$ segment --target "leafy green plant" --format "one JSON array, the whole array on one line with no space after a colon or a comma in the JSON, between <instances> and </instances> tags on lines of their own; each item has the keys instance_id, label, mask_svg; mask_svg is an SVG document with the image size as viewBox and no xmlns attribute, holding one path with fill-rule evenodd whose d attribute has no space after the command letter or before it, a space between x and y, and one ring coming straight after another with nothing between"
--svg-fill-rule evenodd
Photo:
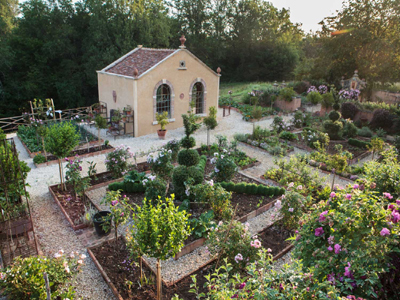
<instances>
[{"instance_id":1,"label":"leafy green plant","mask_svg":"<svg viewBox=\"0 0 400 300\"><path fill-rule=\"evenodd\" d=\"M358 135L364 137L372 137L373 133L371 129L368 127L365 126L363 127L362 128L358 130Z\"/></svg>"},{"instance_id":2,"label":"leafy green plant","mask_svg":"<svg viewBox=\"0 0 400 300\"><path fill-rule=\"evenodd\" d=\"M168 126L169 122L168 117L168 112L166 111L165 110L162 114L156 113L156 119L161 128L159 129L163 131L164 131L167 124Z\"/></svg>"},{"instance_id":3,"label":"leafy green plant","mask_svg":"<svg viewBox=\"0 0 400 300\"><path fill-rule=\"evenodd\" d=\"M200 118L200 117L194 114L192 110L188 110L188 114L182 114L183 123L185 130L185 137L181 139L181 144L183 148L189 149L195 146L196 143L194 138L190 136L201 127L201 123L197 123Z\"/></svg>"},{"instance_id":4,"label":"leafy green plant","mask_svg":"<svg viewBox=\"0 0 400 300\"><path fill-rule=\"evenodd\" d=\"M163 148L158 152L157 156L156 154L149 154L147 158L147 162L153 174L154 174L161 178L167 182L169 182L171 175L172 171L174 167L171 162L171 156L172 150L167 150Z\"/></svg>"},{"instance_id":5,"label":"leafy green plant","mask_svg":"<svg viewBox=\"0 0 400 300\"><path fill-rule=\"evenodd\" d=\"M212 210L209 211L201 214L199 218L190 219L190 220L189 224L192 229L192 235L193 235L197 238L201 238L206 237L210 229L214 224L212 221L214 217L214 214Z\"/></svg>"},{"instance_id":6,"label":"leafy green plant","mask_svg":"<svg viewBox=\"0 0 400 300\"><path fill-rule=\"evenodd\" d=\"M302 137L305 142L306 140L307 145L313 148L315 148L314 144L317 142L323 147L327 147L329 145L330 139L328 134L309 128L304 128L302 133Z\"/></svg>"},{"instance_id":7,"label":"leafy green plant","mask_svg":"<svg viewBox=\"0 0 400 300\"><path fill-rule=\"evenodd\" d=\"M144 199L142 207L136 206L134 217L134 222L127 236L127 245L133 255L139 257L146 255L156 258L160 268L157 268L157 276L161 276L161 264L160 260L164 260L175 255L180 252L184 245L184 241L190 236L191 232L186 211L180 211L173 203L174 197L172 194L171 198L166 198L165 202L159 201L154 207L149 200ZM161 286L158 286L157 290L161 290ZM157 296L161 299L161 294Z\"/></svg>"},{"instance_id":8,"label":"leafy green plant","mask_svg":"<svg viewBox=\"0 0 400 300\"><path fill-rule=\"evenodd\" d=\"M188 185L187 188L188 193L193 194L195 197L196 202L202 203L208 205L212 210L217 220L226 219L230 219L232 212L230 201L232 193L227 191L218 184L214 184L211 180L210 182L204 184L192 185Z\"/></svg>"},{"instance_id":9,"label":"leafy green plant","mask_svg":"<svg viewBox=\"0 0 400 300\"><path fill-rule=\"evenodd\" d=\"M36 164L40 164L46 162L46 157L43 155L39 153L38 155L37 153L33 159L33 162Z\"/></svg>"},{"instance_id":10,"label":"leafy green plant","mask_svg":"<svg viewBox=\"0 0 400 300\"><path fill-rule=\"evenodd\" d=\"M65 255L62 249L52 257L34 256L24 258L19 256L14 259L13 263L0 273L0 286L11 299L27 300L32 299L47 299L46 288L43 273L46 272L50 283L51 298L55 300L58 296L62 299L74 299L75 292L72 287L68 288L65 287L66 282L72 278L78 272L86 257L84 254L80 255L76 252L73 252L69 255Z\"/></svg>"},{"instance_id":11,"label":"leafy green plant","mask_svg":"<svg viewBox=\"0 0 400 300\"><path fill-rule=\"evenodd\" d=\"M237 171L237 167L233 160L227 155L221 154L214 158L214 161L216 158L215 165L213 175L213 176L217 182L228 181L230 181L233 177Z\"/></svg>"},{"instance_id":12,"label":"leafy green plant","mask_svg":"<svg viewBox=\"0 0 400 300\"><path fill-rule=\"evenodd\" d=\"M343 135L349 138L353 138L353 137L357 136L358 129L357 128L354 124L353 122L349 121L345 121L344 124L343 131Z\"/></svg>"},{"instance_id":13,"label":"leafy green plant","mask_svg":"<svg viewBox=\"0 0 400 300\"><path fill-rule=\"evenodd\" d=\"M315 91L313 91L307 94L307 101L311 102L314 106L315 105L321 102L322 101L322 97L319 92Z\"/></svg>"},{"instance_id":14,"label":"leafy green plant","mask_svg":"<svg viewBox=\"0 0 400 300\"><path fill-rule=\"evenodd\" d=\"M145 187L145 195L146 199L151 200L154 202L158 201L160 197L163 198L166 196L167 190L167 183L162 178L158 178L155 176L150 175L152 176L149 176L149 179L145 179L143 180L143 184Z\"/></svg>"},{"instance_id":15,"label":"leafy green plant","mask_svg":"<svg viewBox=\"0 0 400 300\"><path fill-rule=\"evenodd\" d=\"M67 169L65 179L66 177L66 183L72 185L73 189L75 193L75 197L82 196L82 195L86 189L90 186L90 178L88 177L82 178L81 174L82 168L81 163L82 165L82 160L80 160L77 155L76 160L66 158L65 160L67 161L66 168Z\"/></svg>"},{"instance_id":16,"label":"leafy green plant","mask_svg":"<svg viewBox=\"0 0 400 300\"><path fill-rule=\"evenodd\" d=\"M369 146L370 148L370 143L364 141L351 138L348 139L348 144L356 147L368 149Z\"/></svg>"},{"instance_id":17,"label":"leafy green plant","mask_svg":"<svg viewBox=\"0 0 400 300\"><path fill-rule=\"evenodd\" d=\"M296 92L290 87L286 87L288 88L284 88L279 91L279 98L288 102L291 102L293 98L294 97L296 96Z\"/></svg>"},{"instance_id":18,"label":"leafy green plant","mask_svg":"<svg viewBox=\"0 0 400 300\"><path fill-rule=\"evenodd\" d=\"M343 132L343 123L339 121L326 120L323 124L325 132L330 136L328 137L332 140L338 140L342 138Z\"/></svg>"},{"instance_id":19,"label":"leafy green plant","mask_svg":"<svg viewBox=\"0 0 400 300\"><path fill-rule=\"evenodd\" d=\"M60 181L62 190L66 189L65 188L63 177L63 171L62 164L61 160L69 155L72 150L79 144L79 139L80 137L74 125L70 122L62 122L64 123L55 124L50 127L48 134L45 141L47 150L57 157L59 166L60 177Z\"/></svg>"},{"instance_id":20,"label":"leafy green plant","mask_svg":"<svg viewBox=\"0 0 400 300\"><path fill-rule=\"evenodd\" d=\"M279 138L286 140L292 141L293 140L298 140L298 138L296 134L286 131L282 131L279 135Z\"/></svg>"},{"instance_id":21,"label":"leafy green plant","mask_svg":"<svg viewBox=\"0 0 400 300\"><path fill-rule=\"evenodd\" d=\"M172 179L173 186L174 188L174 192L179 199L185 199L186 194L185 193L186 188L185 186L185 182L187 182L191 180L193 180L193 184L198 184L202 182L203 182L204 172L203 172L196 166L187 167L183 166L179 166L174 169Z\"/></svg>"},{"instance_id":22,"label":"leafy green plant","mask_svg":"<svg viewBox=\"0 0 400 300\"><path fill-rule=\"evenodd\" d=\"M327 109L328 108L332 107L335 101L332 92L327 92L329 93L322 94L322 96L321 105Z\"/></svg>"}]
</instances>

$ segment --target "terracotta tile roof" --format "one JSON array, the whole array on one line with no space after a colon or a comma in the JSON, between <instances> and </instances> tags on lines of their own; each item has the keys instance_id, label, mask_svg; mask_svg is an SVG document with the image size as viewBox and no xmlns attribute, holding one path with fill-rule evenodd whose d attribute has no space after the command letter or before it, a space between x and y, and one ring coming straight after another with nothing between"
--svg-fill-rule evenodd
<instances>
[{"instance_id":1,"label":"terracotta tile roof","mask_svg":"<svg viewBox=\"0 0 400 300\"><path fill-rule=\"evenodd\" d=\"M162 49L140 48L136 48L133 52L122 59L122 60L112 64L103 71L116 74L134 77L134 69L137 68L139 76L162 60L176 51L178 50L173 49Z\"/></svg>"}]
</instances>

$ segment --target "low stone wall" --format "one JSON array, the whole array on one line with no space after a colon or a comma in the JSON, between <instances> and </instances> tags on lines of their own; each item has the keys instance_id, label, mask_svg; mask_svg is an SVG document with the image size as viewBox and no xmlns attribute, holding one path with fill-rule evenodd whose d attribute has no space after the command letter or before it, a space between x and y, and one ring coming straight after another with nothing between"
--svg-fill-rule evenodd
<instances>
[{"instance_id":1,"label":"low stone wall","mask_svg":"<svg viewBox=\"0 0 400 300\"><path fill-rule=\"evenodd\" d=\"M395 93L384 91L376 91L372 92L372 101L373 101L377 102L382 101L388 104L394 104L400 100L400 93Z\"/></svg>"},{"instance_id":2,"label":"low stone wall","mask_svg":"<svg viewBox=\"0 0 400 300\"><path fill-rule=\"evenodd\" d=\"M301 107L301 98L293 98L291 102L290 102L283 100L276 100L274 103L274 107L276 107L284 111L290 111L292 112L296 110Z\"/></svg>"},{"instance_id":3,"label":"low stone wall","mask_svg":"<svg viewBox=\"0 0 400 300\"><path fill-rule=\"evenodd\" d=\"M368 123L372 121L373 116L373 112L371 111L361 111L361 110L357 112L354 118L354 121L362 120L366 120Z\"/></svg>"}]
</instances>

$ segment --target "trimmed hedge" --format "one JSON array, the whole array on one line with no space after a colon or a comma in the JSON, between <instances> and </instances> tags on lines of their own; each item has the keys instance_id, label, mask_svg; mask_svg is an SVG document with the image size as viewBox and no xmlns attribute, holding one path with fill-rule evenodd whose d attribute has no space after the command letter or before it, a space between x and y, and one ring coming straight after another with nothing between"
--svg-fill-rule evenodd
<instances>
[{"instance_id":1,"label":"trimmed hedge","mask_svg":"<svg viewBox=\"0 0 400 300\"><path fill-rule=\"evenodd\" d=\"M200 158L200 159L197 165L197 169L198 167L200 171L204 173L207 161L207 157L204 155L203 154Z\"/></svg>"},{"instance_id":2,"label":"trimmed hedge","mask_svg":"<svg viewBox=\"0 0 400 300\"><path fill-rule=\"evenodd\" d=\"M356 147L367 149L367 147L371 145L369 142L367 142L351 138L348 139L348 144Z\"/></svg>"},{"instance_id":3,"label":"trimmed hedge","mask_svg":"<svg viewBox=\"0 0 400 300\"><path fill-rule=\"evenodd\" d=\"M178 163L183 166L187 166L188 167L196 165L199 163L199 159L200 157L198 151L193 149L182 149L178 154Z\"/></svg>"},{"instance_id":4,"label":"trimmed hedge","mask_svg":"<svg viewBox=\"0 0 400 300\"><path fill-rule=\"evenodd\" d=\"M271 197L275 196L279 196L285 193L285 189L283 188L273 186L269 186L253 184L242 183L236 184L232 182L221 182L220 184L225 190L234 192L240 194L259 195Z\"/></svg>"},{"instance_id":5,"label":"trimmed hedge","mask_svg":"<svg viewBox=\"0 0 400 300\"><path fill-rule=\"evenodd\" d=\"M138 193L145 192L145 187L142 183L122 182L113 182L115 183L111 183L108 187L109 190L112 191L122 190L123 192L130 193Z\"/></svg>"}]
</instances>

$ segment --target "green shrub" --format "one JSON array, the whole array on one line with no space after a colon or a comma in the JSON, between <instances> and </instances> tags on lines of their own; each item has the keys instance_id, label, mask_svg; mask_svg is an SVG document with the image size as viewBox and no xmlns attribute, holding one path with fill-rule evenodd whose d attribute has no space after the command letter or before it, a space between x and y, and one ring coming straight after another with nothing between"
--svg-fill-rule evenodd
<instances>
[{"instance_id":1,"label":"green shrub","mask_svg":"<svg viewBox=\"0 0 400 300\"><path fill-rule=\"evenodd\" d=\"M355 137L357 134L358 130L356 126L351 122L347 122L346 120L343 130L343 135L349 138Z\"/></svg>"},{"instance_id":2,"label":"green shrub","mask_svg":"<svg viewBox=\"0 0 400 300\"><path fill-rule=\"evenodd\" d=\"M372 137L373 133L371 129L369 127L365 126L363 127L362 128L358 130L358 135L364 137Z\"/></svg>"},{"instance_id":3,"label":"green shrub","mask_svg":"<svg viewBox=\"0 0 400 300\"><path fill-rule=\"evenodd\" d=\"M334 102L335 102L333 94L330 92L328 93L322 94L322 98L321 105L326 108L333 106Z\"/></svg>"},{"instance_id":4,"label":"green shrub","mask_svg":"<svg viewBox=\"0 0 400 300\"><path fill-rule=\"evenodd\" d=\"M184 148L189 149L195 146L196 144L195 138L193 137L183 137L180 142L181 146Z\"/></svg>"},{"instance_id":5,"label":"green shrub","mask_svg":"<svg viewBox=\"0 0 400 300\"><path fill-rule=\"evenodd\" d=\"M323 124L325 132L328 134L330 139L335 140L341 139L343 132L342 133L343 127L343 123L339 121L334 121L328 120L323 123Z\"/></svg>"},{"instance_id":6,"label":"green shrub","mask_svg":"<svg viewBox=\"0 0 400 300\"><path fill-rule=\"evenodd\" d=\"M172 151L171 156L172 163L177 161L177 157L181 146L179 141L175 139L174 139L170 141L165 145L165 149L170 150Z\"/></svg>"},{"instance_id":7,"label":"green shrub","mask_svg":"<svg viewBox=\"0 0 400 300\"><path fill-rule=\"evenodd\" d=\"M143 183L145 186L145 198L148 200L152 200L154 204L155 203L157 203L160 196L162 200L166 195L166 183L163 179L159 178L156 178L152 176L148 180L144 180Z\"/></svg>"},{"instance_id":8,"label":"green shrub","mask_svg":"<svg viewBox=\"0 0 400 300\"><path fill-rule=\"evenodd\" d=\"M302 138L306 141L309 147L314 148L315 148L315 142L319 142L320 145L325 148L329 145L330 139L328 134L315 130L311 128L305 127L303 130L302 134Z\"/></svg>"},{"instance_id":9,"label":"green shrub","mask_svg":"<svg viewBox=\"0 0 400 300\"><path fill-rule=\"evenodd\" d=\"M331 111L328 116L331 121L334 122L340 119L341 117L341 116L340 112L333 110L335 111Z\"/></svg>"},{"instance_id":10,"label":"green shrub","mask_svg":"<svg viewBox=\"0 0 400 300\"><path fill-rule=\"evenodd\" d=\"M33 256L25 258L19 257L15 258L12 265L8 266L1 275L0 287L10 299L26 300L31 299L47 299L46 292L46 287L43 274L45 271L48 275L50 285L51 299L74 299L75 292L72 287L67 289L62 289L63 285L77 273L79 269L78 259L84 259L86 256L79 257L77 253L71 255L65 255L61 249L55 256L50 258L38 256Z\"/></svg>"},{"instance_id":11,"label":"green shrub","mask_svg":"<svg viewBox=\"0 0 400 300\"><path fill-rule=\"evenodd\" d=\"M287 87L280 90L279 94L279 98L288 102L291 102L293 97L297 96L296 95L296 92L291 88Z\"/></svg>"},{"instance_id":12,"label":"green shrub","mask_svg":"<svg viewBox=\"0 0 400 300\"><path fill-rule=\"evenodd\" d=\"M117 147L116 147L113 152L108 153L105 160L107 171L111 171L114 178L118 178L122 177L125 173L130 168L130 164L128 163L128 159L132 157L133 157L133 153L129 151L130 147L122 145Z\"/></svg>"},{"instance_id":13,"label":"green shrub","mask_svg":"<svg viewBox=\"0 0 400 300\"><path fill-rule=\"evenodd\" d=\"M226 181L230 181L233 177L237 171L237 167L235 163L232 158L222 155L220 155L217 159L214 170L213 176L214 176L216 181L219 182Z\"/></svg>"},{"instance_id":14,"label":"green shrub","mask_svg":"<svg viewBox=\"0 0 400 300\"><path fill-rule=\"evenodd\" d=\"M351 138L348 139L348 144L356 147L367 149L370 145L370 143L368 142L363 141Z\"/></svg>"},{"instance_id":15,"label":"green shrub","mask_svg":"<svg viewBox=\"0 0 400 300\"><path fill-rule=\"evenodd\" d=\"M349 119L354 120L355 115L356 115L359 110L355 104L351 102L347 102L343 103L341 108L342 116L345 119Z\"/></svg>"},{"instance_id":16,"label":"green shrub","mask_svg":"<svg viewBox=\"0 0 400 300\"><path fill-rule=\"evenodd\" d=\"M200 158L199 162L198 162L197 166L201 172L202 171L204 173L207 161L207 157L204 155L203 154Z\"/></svg>"},{"instance_id":17,"label":"green shrub","mask_svg":"<svg viewBox=\"0 0 400 300\"><path fill-rule=\"evenodd\" d=\"M196 165L197 164L198 164L200 158L199 154L196 150L192 149L182 149L178 154L178 163L183 166L187 166L187 167Z\"/></svg>"},{"instance_id":18,"label":"green shrub","mask_svg":"<svg viewBox=\"0 0 400 300\"><path fill-rule=\"evenodd\" d=\"M298 139L296 134L286 131L282 131L279 135L279 138L286 140L290 140L289 141L293 140L297 140Z\"/></svg>"},{"instance_id":19,"label":"green shrub","mask_svg":"<svg viewBox=\"0 0 400 300\"><path fill-rule=\"evenodd\" d=\"M33 162L36 164L40 164L46 162L46 158L45 156L41 154L37 154L33 159Z\"/></svg>"},{"instance_id":20,"label":"green shrub","mask_svg":"<svg viewBox=\"0 0 400 300\"><path fill-rule=\"evenodd\" d=\"M311 91L313 92L308 93L307 97L307 101L308 101L315 105L321 102L322 101L322 97L319 92L315 91Z\"/></svg>"},{"instance_id":21,"label":"green shrub","mask_svg":"<svg viewBox=\"0 0 400 300\"><path fill-rule=\"evenodd\" d=\"M251 96L249 93L246 93L242 96L241 101L243 104L250 104Z\"/></svg>"},{"instance_id":22,"label":"green shrub","mask_svg":"<svg viewBox=\"0 0 400 300\"><path fill-rule=\"evenodd\" d=\"M300 220L306 212L307 202L306 198L302 195L298 193L293 190L289 190L282 199L277 201L276 208L280 209L279 213L282 217L281 221L285 227L290 230L293 230L297 228Z\"/></svg>"},{"instance_id":23,"label":"green shrub","mask_svg":"<svg viewBox=\"0 0 400 300\"><path fill-rule=\"evenodd\" d=\"M109 184L108 189L111 191L116 191L120 190L127 193L141 193L145 192L146 189L143 183L123 182L116 182Z\"/></svg>"},{"instance_id":24,"label":"green shrub","mask_svg":"<svg viewBox=\"0 0 400 300\"><path fill-rule=\"evenodd\" d=\"M270 197L283 195L282 194L286 191L282 188L271 186L266 186L261 184L259 185L254 184L240 183L236 184L232 182L221 182L220 184L222 187L228 191L234 192L240 194L244 194L257 195Z\"/></svg>"},{"instance_id":25,"label":"green shrub","mask_svg":"<svg viewBox=\"0 0 400 300\"><path fill-rule=\"evenodd\" d=\"M179 166L174 169L173 173L172 180L173 185L175 194L180 198L185 198L185 191L186 187L185 186L185 182L188 182L191 178L193 181L192 185L193 184L198 184L202 183L204 174L200 169L195 166L188 167L184 166Z\"/></svg>"},{"instance_id":26,"label":"green shrub","mask_svg":"<svg viewBox=\"0 0 400 300\"><path fill-rule=\"evenodd\" d=\"M374 112L373 117L370 124L372 128L381 128L388 129L392 127L393 123L394 116L390 114L390 112L384 109L379 109Z\"/></svg>"}]
</instances>

